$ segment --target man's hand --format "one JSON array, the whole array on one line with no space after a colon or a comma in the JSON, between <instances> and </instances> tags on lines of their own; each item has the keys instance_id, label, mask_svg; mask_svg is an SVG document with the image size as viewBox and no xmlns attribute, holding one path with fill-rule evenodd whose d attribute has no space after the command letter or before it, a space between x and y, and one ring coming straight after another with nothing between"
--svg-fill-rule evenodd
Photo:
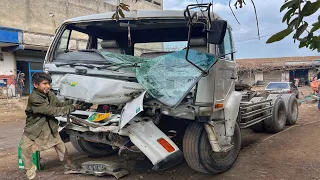
<instances>
[{"instance_id":1,"label":"man's hand","mask_svg":"<svg viewBox=\"0 0 320 180\"><path fill-rule=\"evenodd\" d=\"M73 104L73 105L76 111L78 109L79 105L80 104Z\"/></svg>"},{"instance_id":2,"label":"man's hand","mask_svg":"<svg viewBox=\"0 0 320 180\"><path fill-rule=\"evenodd\" d=\"M76 103L74 105L76 110L86 110L92 106L92 104L91 103L87 103L83 101L76 101Z\"/></svg>"}]
</instances>

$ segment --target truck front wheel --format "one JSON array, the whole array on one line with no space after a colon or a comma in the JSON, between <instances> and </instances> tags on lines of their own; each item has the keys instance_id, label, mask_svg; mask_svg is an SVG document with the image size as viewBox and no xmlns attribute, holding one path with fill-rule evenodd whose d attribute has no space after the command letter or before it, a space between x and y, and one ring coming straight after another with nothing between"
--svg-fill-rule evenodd
<instances>
[{"instance_id":1,"label":"truck front wheel","mask_svg":"<svg viewBox=\"0 0 320 180\"><path fill-rule=\"evenodd\" d=\"M233 148L227 152L213 152L210 144L208 138L206 130L205 132L204 124L200 123L191 123L185 132L183 144L183 148L185 159L188 165L193 169L197 171L210 174L214 174L221 173L231 168L237 158L241 148L241 134L240 129L238 124L236 122L235 130L232 142Z\"/></svg>"},{"instance_id":2,"label":"truck front wheel","mask_svg":"<svg viewBox=\"0 0 320 180\"><path fill-rule=\"evenodd\" d=\"M100 157L112 154L114 151L112 148L112 146L105 144L96 143L88 141L82 138L77 136L76 133L71 133L70 136L70 140L75 149L79 152L87 154L88 156L95 157Z\"/></svg>"}]
</instances>

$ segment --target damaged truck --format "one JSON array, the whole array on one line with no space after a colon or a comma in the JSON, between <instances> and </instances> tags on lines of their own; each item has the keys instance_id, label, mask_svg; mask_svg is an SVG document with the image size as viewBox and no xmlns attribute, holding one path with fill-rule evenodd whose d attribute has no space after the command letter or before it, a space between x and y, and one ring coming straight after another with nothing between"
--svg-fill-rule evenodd
<instances>
[{"instance_id":1,"label":"damaged truck","mask_svg":"<svg viewBox=\"0 0 320 180\"><path fill-rule=\"evenodd\" d=\"M74 147L79 151L95 157L105 156L116 152L120 155L130 151L144 154L151 162L154 170L163 170L173 167L184 160L192 169L204 173L214 174L223 172L231 168L237 158L241 148L241 128L250 128L258 132L265 131L275 133L283 130L286 124L294 124L298 117L298 107L296 98L290 94L282 95L256 96L248 98L245 94L234 90L237 77L235 51L232 36L231 27L218 15L212 11L212 4L189 5L184 11L161 10L157 11L135 11L125 12L125 17L116 21L113 17L113 12L74 18L66 21L57 29L56 34L47 52L43 69L53 77L52 90L60 99L72 99L81 103L81 108L67 116L58 117L61 135L66 141L70 140ZM168 42L185 43L185 47L171 51L166 51L163 44ZM153 46L158 47L158 51L151 51Z\"/></svg>"}]
</instances>

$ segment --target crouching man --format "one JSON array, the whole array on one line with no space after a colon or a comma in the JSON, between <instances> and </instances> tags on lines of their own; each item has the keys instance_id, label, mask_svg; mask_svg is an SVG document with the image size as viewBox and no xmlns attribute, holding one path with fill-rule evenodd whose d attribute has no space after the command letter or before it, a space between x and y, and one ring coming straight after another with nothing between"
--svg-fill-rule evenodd
<instances>
[{"instance_id":1,"label":"crouching man","mask_svg":"<svg viewBox=\"0 0 320 180\"><path fill-rule=\"evenodd\" d=\"M71 168L72 164L68 156L67 149L58 132L58 122L54 117L64 115L76 110L79 105L72 105L73 101L59 102L56 98L54 93L50 91L50 84L52 81L50 76L46 73L35 73L32 77L32 81L34 88L32 93L29 97L27 107L25 111L26 115L26 123L22 137L21 142L21 152L22 158L25 164L26 174L28 179L34 179L36 175L36 168L32 162L32 154L37 151L42 151L50 148L54 148L58 155L59 159L65 163L65 168Z\"/></svg>"}]
</instances>

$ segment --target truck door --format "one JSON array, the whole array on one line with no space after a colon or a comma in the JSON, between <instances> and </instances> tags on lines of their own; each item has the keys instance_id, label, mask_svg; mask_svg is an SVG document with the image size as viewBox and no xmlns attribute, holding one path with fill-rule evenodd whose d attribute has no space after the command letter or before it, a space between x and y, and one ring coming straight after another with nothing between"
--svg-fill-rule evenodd
<instances>
[{"instance_id":1,"label":"truck door","mask_svg":"<svg viewBox=\"0 0 320 180\"><path fill-rule=\"evenodd\" d=\"M214 68L215 73L214 84L214 100L215 104L221 103L225 103L229 94L233 92L235 88L236 68L236 64L234 54L234 47L232 39L231 30L232 29L228 28L223 42L219 47L219 51L220 55L224 55L216 64Z\"/></svg>"}]
</instances>

